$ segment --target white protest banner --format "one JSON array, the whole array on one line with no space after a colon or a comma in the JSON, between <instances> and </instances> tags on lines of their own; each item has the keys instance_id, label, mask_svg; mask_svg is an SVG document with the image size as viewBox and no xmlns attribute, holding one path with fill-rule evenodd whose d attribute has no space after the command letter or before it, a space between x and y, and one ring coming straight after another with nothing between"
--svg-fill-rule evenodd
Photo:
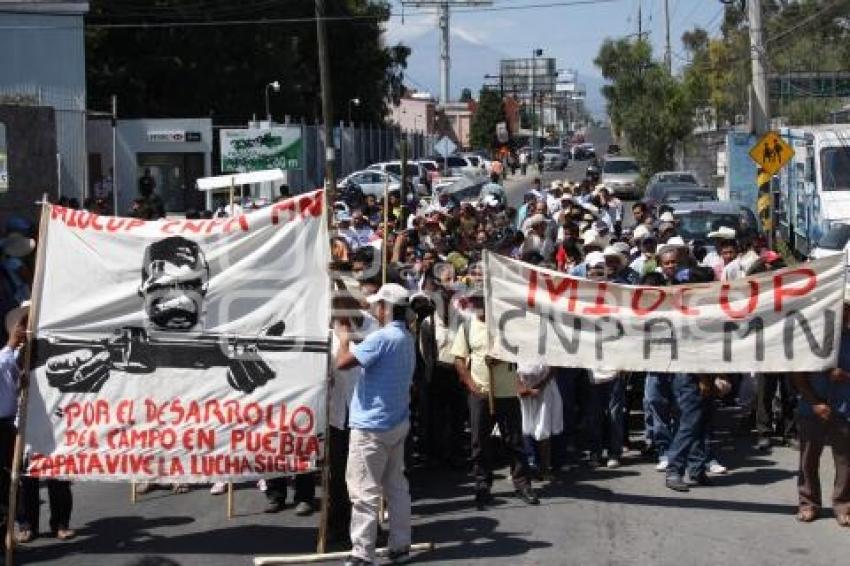
<instances>
[{"instance_id":1,"label":"white protest banner","mask_svg":"<svg viewBox=\"0 0 850 566\"><path fill-rule=\"evenodd\" d=\"M490 355L508 361L544 359L551 366L630 371L713 373L817 371L835 366L839 341L845 283L844 254L728 283L688 284L669 287L635 287L571 277L488 252L485 256L485 292L487 323L492 342Z\"/></svg>"},{"instance_id":2,"label":"white protest banner","mask_svg":"<svg viewBox=\"0 0 850 566\"><path fill-rule=\"evenodd\" d=\"M31 380L27 418L28 475L86 480L126 480L184 482L224 481L313 471L324 447L329 316L328 241L320 190L239 217L198 220L171 218L155 221L110 217L52 206L46 235L45 266L36 334L36 360Z\"/></svg>"}]
</instances>

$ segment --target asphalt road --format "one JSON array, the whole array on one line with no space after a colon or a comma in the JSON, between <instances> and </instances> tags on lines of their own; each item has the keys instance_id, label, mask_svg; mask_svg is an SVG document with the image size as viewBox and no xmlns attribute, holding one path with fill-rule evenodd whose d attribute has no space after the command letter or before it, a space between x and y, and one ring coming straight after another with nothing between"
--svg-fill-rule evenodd
<instances>
[{"instance_id":1,"label":"asphalt road","mask_svg":"<svg viewBox=\"0 0 850 566\"><path fill-rule=\"evenodd\" d=\"M494 486L495 505L482 513L472 503L472 484L464 472L413 470L411 474L415 542L436 542L436 551L417 556L416 563L466 565L681 565L695 566L783 564L832 565L845 563L850 546L850 529L841 529L825 510L822 519L804 526L794 520L796 496L795 474L797 453L789 448L775 448L769 453L755 452L750 440L724 434L729 428L720 427L719 458L730 467L730 474L715 478L716 485L681 494L666 489L652 462L642 459L638 452L626 452L621 469L593 471L581 465L563 473L557 482L537 486L543 503L538 507L528 507L515 498L503 468ZM213 497L201 486L181 496L162 489L141 497L136 504L130 504L127 484L76 484L73 524L80 537L66 543L43 537L19 550L19 563L65 566L122 566L143 555L164 555L185 566L250 565L253 555L313 553L318 517L298 518L289 509L278 515L263 515L264 497L252 484L237 490L235 519L227 520L225 496ZM830 498L831 458L823 457L824 499ZM48 521L44 504L42 526Z\"/></svg>"}]
</instances>

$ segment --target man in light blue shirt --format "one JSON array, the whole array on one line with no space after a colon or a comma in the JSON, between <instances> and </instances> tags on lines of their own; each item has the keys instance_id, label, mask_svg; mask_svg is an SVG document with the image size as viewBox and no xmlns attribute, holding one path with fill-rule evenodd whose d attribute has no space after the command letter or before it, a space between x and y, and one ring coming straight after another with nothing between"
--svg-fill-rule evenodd
<instances>
[{"instance_id":1,"label":"man in light blue shirt","mask_svg":"<svg viewBox=\"0 0 850 566\"><path fill-rule=\"evenodd\" d=\"M392 561L409 555L411 532L410 522L411 506L408 483L404 473L404 444L409 428L410 387L415 367L415 347L413 337L407 328L406 319L409 298L407 290L397 284L384 284L376 294L367 297L373 315L383 327L352 348L347 328L338 326L339 348L336 359L336 369L344 370L359 366L363 368L363 374L356 383L350 407L349 420L351 431L346 478L352 506L351 530L352 552L345 565L362 566L374 563L381 493L387 498L390 522L389 553Z\"/></svg>"}]
</instances>

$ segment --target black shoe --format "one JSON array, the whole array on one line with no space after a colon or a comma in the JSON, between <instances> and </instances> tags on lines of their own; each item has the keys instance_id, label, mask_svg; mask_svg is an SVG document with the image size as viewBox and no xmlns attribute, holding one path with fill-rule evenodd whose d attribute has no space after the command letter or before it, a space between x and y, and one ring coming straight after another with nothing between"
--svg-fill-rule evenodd
<instances>
[{"instance_id":1,"label":"black shoe","mask_svg":"<svg viewBox=\"0 0 850 566\"><path fill-rule=\"evenodd\" d=\"M404 564L410 561L410 551L409 546L401 549L393 549L389 550L388 554L388 558L392 564Z\"/></svg>"},{"instance_id":2,"label":"black shoe","mask_svg":"<svg viewBox=\"0 0 850 566\"><path fill-rule=\"evenodd\" d=\"M596 469L602 466L601 458L597 455L591 454L588 459L587 464L592 469Z\"/></svg>"},{"instance_id":3,"label":"black shoe","mask_svg":"<svg viewBox=\"0 0 850 566\"><path fill-rule=\"evenodd\" d=\"M517 496L526 503L530 505L538 505L540 502L533 489L531 486L525 486L516 490Z\"/></svg>"},{"instance_id":4,"label":"black shoe","mask_svg":"<svg viewBox=\"0 0 850 566\"><path fill-rule=\"evenodd\" d=\"M281 512L285 507L285 503L281 501L269 501L267 505L264 510L264 513L271 514L275 514Z\"/></svg>"},{"instance_id":5,"label":"black shoe","mask_svg":"<svg viewBox=\"0 0 850 566\"><path fill-rule=\"evenodd\" d=\"M707 475L704 471L694 477L693 476L689 477L685 484L692 487L701 486L705 487L713 485L712 481Z\"/></svg>"},{"instance_id":6,"label":"black shoe","mask_svg":"<svg viewBox=\"0 0 850 566\"><path fill-rule=\"evenodd\" d=\"M757 441L756 446L757 450L766 451L771 448L771 443L770 439L766 437L762 437Z\"/></svg>"},{"instance_id":7,"label":"black shoe","mask_svg":"<svg viewBox=\"0 0 850 566\"><path fill-rule=\"evenodd\" d=\"M475 502L479 510L483 509L487 505L492 502L492 496L488 488L477 488L475 492Z\"/></svg>"},{"instance_id":8,"label":"black shoe","mask_svg":"<svg viewBox=\"0 0 850 566\"><path fill-rule=\"evenodd\" d=\"M689 485L685 482L681 476L675 475L668 475L665 480L666 487L672 490L680 492L689 492Z\"/></svg>"},{"instance_id":9,"label":"black shoe","mask_svg":"<svg viewBox=\"0 0 850 566\"><path fill-rule=\"evenodd\" d=\"M372 562L365 560L355 556L351 556L347 558L343 564L345 566L372 566Z\"/></svg>"}]
</instances>

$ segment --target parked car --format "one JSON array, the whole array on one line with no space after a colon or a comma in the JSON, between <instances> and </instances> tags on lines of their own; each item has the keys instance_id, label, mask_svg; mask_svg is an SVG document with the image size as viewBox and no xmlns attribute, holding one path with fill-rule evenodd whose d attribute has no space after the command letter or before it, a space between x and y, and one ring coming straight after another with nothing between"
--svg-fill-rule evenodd
<instances>
[{"instance_id":1,"label":"parked car","mask_svg":"<svg viewBox=\"0 0 850 566\"><path fill-rule=\"evenodd\" d=\"M715 201L711 202L680 202L672 204L672 211L678 223L677 230L680 236L687 241L700 240L707 240L710 232L715 231L723 226L735 229L738 237L754 237L761 234L761 228L757 217L752 210L742 203L731 201Z\"/></svg>"},{"instance_id":2,"label":"parked car","mask_svg":"<svg viewBox=\"0 0 850 566\"><path fill-rule=\"evenodd\" d=\"M847 254L850 249L850 224L842 223L832 225L826 233L820 239L817 246L812 251L810 255L810 259L818 259L842 253Z\"/></svg>"},{"instance_id":3,"label":"parked car","mask_svg":"<svg viewBox=\"0 0 850 566\"><path fill-rule=\"evenodd\" d=\"M379 170L368 170L357 171L352 173L338 181L337 187L340 191L351 188L353 186L359 189L363 195L374 195L380 198L383 198L385 187L389 179L389 191L399 190L401 183L400 178L393 174L380 171Z\"/></svg>"},{"instance_id":4,"label":"parked car","mask_svg":"<svg viewBox=\"0 0 850 566\"><path fill-rule=\"evenodd\" d=\"M639 188L640 169L636 161L630 157L609 157L602 163L600 182L606 186L615 196L625 196L632 198L638 196Z\"/></svg>"},{"instance_id":5,"label":"parked car","mask_svg":"<svg viewBox=\"0 0 850 566\"><path fill-rule=\"evenodd\" d=\"M563 170L567 168L569 163L569 157L567 153L558 146L545 146L542 150L544 170Z\"/></svg>"},{"instance_id":6,"label":"parked car","mask_svg":"<svg viewBox=\"0 0 850 566\"><path fill-rule=\"evenodd\" d=\"M675 184L683 184L702 185L695 172L689 171L663 171L655 174L651 177L647 185L648 188L656 184L672 183Z\"/></svg>"},{"instance_id":7,"label":"parked car","mask_svg":"<svg viewBox=\"0 0 850 566\"><path fill-rule=\"evenodd\" d=\"M656 184L647 188L643 200L648 205L649 209L659 215L662 208L667 207L679 202L699 202L718 201L717 191L710 188L692 184L664 183L662 184Z\"/></svg>"},{"instance_id":8,"label":"parked car","mask_svg":"<svg viewBox=\"0 0 850 566\"><path fill-rule=\"evenodd\" d=\"M416 189L417 194L429 194L429 177L428 170L415 161L408 161L406 169L406 174L409 181ZM390 161L373 164L367 167L367 170L389 173L397 177L401 177L401 161Z\"/></svg>"},{"instance_id":9,"label":"parked car","mask_svg":"<svg viewBox=\"0 0 850 566\"><path fill-rule=\"evenodd\" d=\"M472 165L481 169L483 174L489 174L490 165L491 161L487 159L478 153L471 152L461 154L461 157L465 158Z\"/></svg>"},{"instance_id":10,"label":"parked car","mask_svg":"<svg viewBox=\"0 0 850 566\"><path fill-rule=\"evenodd\" d=\"M466 176L474 178L482 178L486 177L481 168L476 166L467 158L460 156L453 155L446 158L439 156L433 159L438 163L440 170L449 176Z\"/></svg>"}]
</instances>

